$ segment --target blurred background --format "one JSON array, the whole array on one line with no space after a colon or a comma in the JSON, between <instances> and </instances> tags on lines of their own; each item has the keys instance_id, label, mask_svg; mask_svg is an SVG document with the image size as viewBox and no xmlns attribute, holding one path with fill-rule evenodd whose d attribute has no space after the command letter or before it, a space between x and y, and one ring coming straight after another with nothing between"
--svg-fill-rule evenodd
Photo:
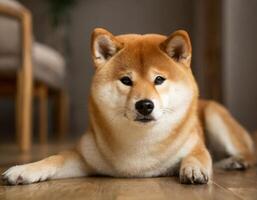
<instances>
[{"instance_id":1,"label":"blurred background","mask_svg":"<svg viewBox=\"0 0 257 200\"><path fill-rule=\"evenodd\" d=\"M257 0L251 0L139 0L58 0L20 0L18 5L24 7L31 13L32 19L33 40L41 43L33 47L40 55L46 53L44 58L38 58L42 63L50 61L56 63L56 68L45 72L44 77L40 79L41 75L34 75L38 81L38 90L39 100L33 100L34 113L33 118L33 139L38 142L39 124L43 122L43 132L46 132L48 138L55 138L56 122L55 100L49 96L45 104L44 95L52 93L51 91L66 91L67 105L69 107L67 136L71 138L77 138L86 130L88 118L87 111L87 101L91 78L94 71L91 60L90 49L90 34L95 27L104 27L114 34L133 33L158 33L168 35L178 29L183 29L189 32L193 47L193 57L192 68L200 88L201 97L216 100L226 105L235 117L251 132L257 130L257 27ZM15 120L16 112L15 96L2 95L0 99L0 141L15 141L16 124ZM6 33L6 28L2 25L0 20L0 36L2 31ZM0 0L0 5L7 2L17 2L9 0ZM61 75L62 82L54 83ZM58 75L53 76L52 70ZM59 102L65 97L60 97ZM4 39L10 41L14 39Z\"/></svg>"}]
</instances>

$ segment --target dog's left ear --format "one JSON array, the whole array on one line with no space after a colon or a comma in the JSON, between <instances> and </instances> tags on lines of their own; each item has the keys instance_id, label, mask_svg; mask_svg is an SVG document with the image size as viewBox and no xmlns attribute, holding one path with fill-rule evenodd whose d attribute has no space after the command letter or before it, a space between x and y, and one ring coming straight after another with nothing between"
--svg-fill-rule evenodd
<instances>
[{"instance_id":1,"label":"dog's left ear","mask_svg":"<svg viewBox=\"0 0 257 200\"><path fill-rule=\"evenodd\" d=\"M182 30L178 30L173 33L162 43L161 44L161 49L167 53L171 58L177 62L181 63L187 66L190 66L191 60L192 49L190 40L189 36L187 32Z\"/></svg>"},{"instance_id":2,"label":"dog's left ear","mask_svg":"<svg viewBox=\"0 0 257 200\"><path fill-rule=\"evenodd\" d=\"M100 28L96 28L93 32L91 38L91 49L94 63L97 68L102 66L112 57L122 48L122 44L109 32L107 30Z\"/></svg>"}]
</instances>

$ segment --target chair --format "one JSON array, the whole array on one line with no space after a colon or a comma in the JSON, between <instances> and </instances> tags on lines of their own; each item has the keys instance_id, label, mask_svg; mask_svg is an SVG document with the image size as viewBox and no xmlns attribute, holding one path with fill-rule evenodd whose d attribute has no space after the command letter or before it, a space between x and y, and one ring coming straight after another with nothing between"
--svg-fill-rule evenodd
<instances>
[{"instance_id":1,"label":"chair","mask_svg":"<svg viewBox=\"0 0 257 200\"><path fill-rule=\"evenodd\" d=\"M55 106L57 115L58 135L62 139L67 131L68 109L68 98L65 85L65 60L57 51L43 44L41 44L33 40L32 25L32 19L30 11L18 2L14 0L0 0L0 95L13 95L16 100L16 133L19 146L22 151L27 151L31 149L32 133L32 116L34 97L38 98L39 106L39 139L41 144L47 142L48 118L48 101L49 97L55 97Z\"/></svg>"}]
</instances>

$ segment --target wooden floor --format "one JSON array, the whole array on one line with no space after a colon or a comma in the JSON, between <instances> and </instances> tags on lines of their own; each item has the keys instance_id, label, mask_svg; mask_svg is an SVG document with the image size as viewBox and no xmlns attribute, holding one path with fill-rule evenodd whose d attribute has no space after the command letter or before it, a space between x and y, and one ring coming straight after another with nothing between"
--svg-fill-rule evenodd
<instances>
[{"instance_id":1,"label":"wooden floor","mask_svg":"<svg viewBox=\"0 0 257 200\"><path fill-rule=\"evenodd\" d=\"M49 200L53 199L72 200L78 199L131 200L171 199L187 199L185 200L202 199L206 200L211 199L215 199L219 200L224 199L250 199L257 200L257 169L256 167L244 172L226 172L218 170L215 170L213 180L207 185L197 185L193 186L189 185L180 185L176 177L158 178L130 179L123 179L104 177L80 178L49 181L29 185L9 186L5 186L0 182L0 200L6 199L11 200L17 199L24 200ZM59 151L70 147L70 145L62 145L34 146L31 154L27 154L19 155L17 148L13 145L0 145L0 173L2 172L10 166L19 163L23 163L36 160Z\"/></svg>"}]
</instances>

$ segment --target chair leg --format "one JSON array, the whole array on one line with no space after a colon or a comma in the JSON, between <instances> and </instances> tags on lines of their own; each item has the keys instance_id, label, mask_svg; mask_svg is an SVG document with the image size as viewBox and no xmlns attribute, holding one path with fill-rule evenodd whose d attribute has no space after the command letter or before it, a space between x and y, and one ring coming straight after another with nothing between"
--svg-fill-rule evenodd
<instances>
[{"instance_id":1,"label":"chair leg","mask_svg":"<svg viewBox=\"0 0 257 200\"><path fill-rule=\"evenodd\" d=\"M21 129L21 111L20 111L22 106L20 105L22 105L21 98L21 92L22 94L21 90L22 88L21 73L17 73L17 80L16 87L17 87L16 94L16 105L15 109L16 115L15 113L16 121L16 142L19 146L21 150L21 134L22 136Z\"/></svg>"},{"instance_id":2,"label":"chair leg","mask_svg":"<svg viewBox=\"0 0 257 200\"><path fill-rule=\"evenodd\" d=\"M38 88L39 107L39 140L41 144L43 144L47 142L48 130L48 89L46 85L42 84L40 84Z\"/></svg>"},{"instance_id":3,"label":"chair leg","mask_svg":"<svg viewBox=\"0 0 257 200\"><path fill-rule=\"evenodd\" d=\"M29 73L25 73L24 71L19 71L17 75L17 84L16 105L16 124L17 140L21 151L24 152L29 151L31 148L32 132L32 101L33 97L32 92L32 78Z\"/></svg>"},{"instance_id":4,"label":"chair leg","mask_svg":"<svg viewBox=\"0 0 257 200\"><path fill-rule=\"evenodd\" d=\"M69 128L69 120L68 122L69 116L69 101L68 96L66 92L67 91L62 90L60 91L58 91L56 102L57 114L58 127L57 128L58 134L57 132L58 140L60 141L64 139L65 139L66 136Z\"/></svg>"}]
</instances>

